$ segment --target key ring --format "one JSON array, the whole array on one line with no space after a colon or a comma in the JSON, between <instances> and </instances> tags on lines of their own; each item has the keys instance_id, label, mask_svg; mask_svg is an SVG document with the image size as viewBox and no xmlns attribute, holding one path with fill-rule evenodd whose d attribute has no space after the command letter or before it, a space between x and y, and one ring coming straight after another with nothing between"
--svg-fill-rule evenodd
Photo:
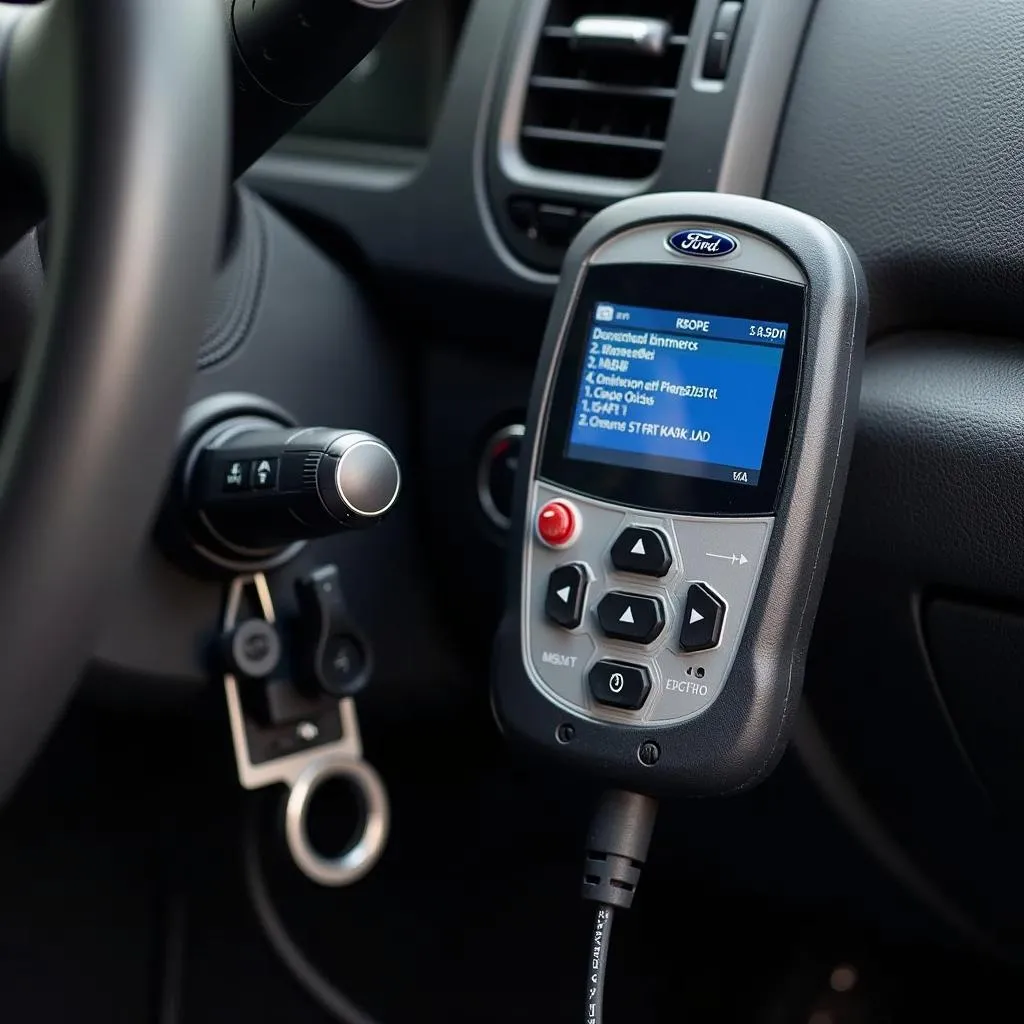
<instances>
[{"instance_id":1,"label":"key ring","mask_svg":"<svg viewBox=\"0 0 1024 1024\"><path fill-rule=\"evenodd\" d=\"M364 758L354 698L346 697L328 703L320 713L319 724L311 720L299 721L282 754L267 757L264 749L255 757L251 740L260 734L258 725L247 712L241 686L261 684L240 680L232 670L223 677L239 782L247 790L256 790L281 782L290 789L284 812L286 842L295 865L311 880L325 886L345 886L360 880L376 865L386 845L390 826L390 805L386 789L380 775ZM308 834L308 814L318 788L330 779L340 779L353 789L362 807L362 832L341 854L328 858L315 849ZM276 614L268 582L263 572L234 577L229 588L223 622L224 634L229 634L240 624L246 591L252 587L263 622L276 627Z\"/></svg>"}]
</instances>

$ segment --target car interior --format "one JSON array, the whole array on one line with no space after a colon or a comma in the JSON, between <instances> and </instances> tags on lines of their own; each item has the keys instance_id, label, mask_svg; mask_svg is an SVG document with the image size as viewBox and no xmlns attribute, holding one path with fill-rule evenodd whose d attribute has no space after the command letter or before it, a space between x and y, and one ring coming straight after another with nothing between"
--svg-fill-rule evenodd
<instances>
[{"instance_id":1,"label":"car interior","mask_svg":"<svg viewBox=\"0 0 1024 1024\"><path fill-rule=\"evenodd\" d=\"M1019 0L10 0L0 15L0 1020L138 1024L649 1021L838 1024L1017 1019L1024 965L1024 757L1024 342L1023 17Z\"/></svg>"}]
</instances>

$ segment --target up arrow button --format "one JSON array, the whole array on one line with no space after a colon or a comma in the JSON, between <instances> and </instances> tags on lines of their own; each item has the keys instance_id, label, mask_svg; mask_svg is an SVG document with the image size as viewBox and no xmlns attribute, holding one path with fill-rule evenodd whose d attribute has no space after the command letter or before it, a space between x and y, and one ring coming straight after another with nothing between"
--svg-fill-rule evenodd
<instances>
[{"instance_id":1,"label":"up arrow button","mask_svg":"<svg viewBox=\"0 0 1024 1024\"><path fill-rule=\"evenodd\" d=\"M648 645L659 636L665 626L665 615L663 603L657 597L614 591L605 594L597 606L597 617L603 631L607 637Z\"/></svg>"},{"instance_id":2,"label":"up arrow button","mask_svg":"<svg viewBox=\"0 0 1024 1024\"><path fill-rule=\"evenodd\" d=\"M662 577L666 575L672 564L671 550L667 539L661 531L646 527L630 526L623 530L616 539L611 550L611 562L618 571L657 577Z\"/></svg>"}]
</instances>

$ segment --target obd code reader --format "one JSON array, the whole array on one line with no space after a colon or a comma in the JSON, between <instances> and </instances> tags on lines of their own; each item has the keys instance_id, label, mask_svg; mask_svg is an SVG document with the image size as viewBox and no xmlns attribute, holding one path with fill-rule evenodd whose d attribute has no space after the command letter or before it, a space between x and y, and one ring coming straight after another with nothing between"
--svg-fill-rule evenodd
<instances>
[{"instance_id":1,"label":"obd code reader","mask_svg":"<svg viewBox=\"0 0 1024 1024\"><path fill-rule=\"evenodd\" d=\"M710 193L672 193L631 198L604 209L582 230L566 256L538 364L516 484L506 604L493 659L493 706L502 730L512 740L603 779L608 785L588 837L583 892L598 904L587 974L586 1020L599 1022L607 942L613 909L629 907L653 830L657 796L733 794L763 781L781 757L800 698L807 648L833 541L852 447L867 318L867 291L857 257L836 233L813 217L761 199Z\"/></svg>"}]
</instances>

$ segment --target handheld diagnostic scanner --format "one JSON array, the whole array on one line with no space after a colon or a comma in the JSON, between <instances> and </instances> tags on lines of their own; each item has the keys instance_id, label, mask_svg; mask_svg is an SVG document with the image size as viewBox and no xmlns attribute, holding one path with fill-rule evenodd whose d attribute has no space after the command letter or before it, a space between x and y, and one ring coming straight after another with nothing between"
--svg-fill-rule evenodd
<instances>
[{"instance_id":1,"label":"handheld diagnostic scanner","mask_svg":"<svg viewBox=\"0 0 1024 1024\"><path fill-rule=\"evenodd\" d=\"M858 261L846 243L825 224L800 212L758 199L705 192L640 196L609 207L590 222L570 248L557 290L535 379L516 486L507 603L495 648L492 703L505 733L606 778L609 784L643 792L723 793L748 787L767 776L784 749L788 725L799 702L808 643L835 531L853 438L867 313L867 293Z\"/></svg>"}]
</instances>

